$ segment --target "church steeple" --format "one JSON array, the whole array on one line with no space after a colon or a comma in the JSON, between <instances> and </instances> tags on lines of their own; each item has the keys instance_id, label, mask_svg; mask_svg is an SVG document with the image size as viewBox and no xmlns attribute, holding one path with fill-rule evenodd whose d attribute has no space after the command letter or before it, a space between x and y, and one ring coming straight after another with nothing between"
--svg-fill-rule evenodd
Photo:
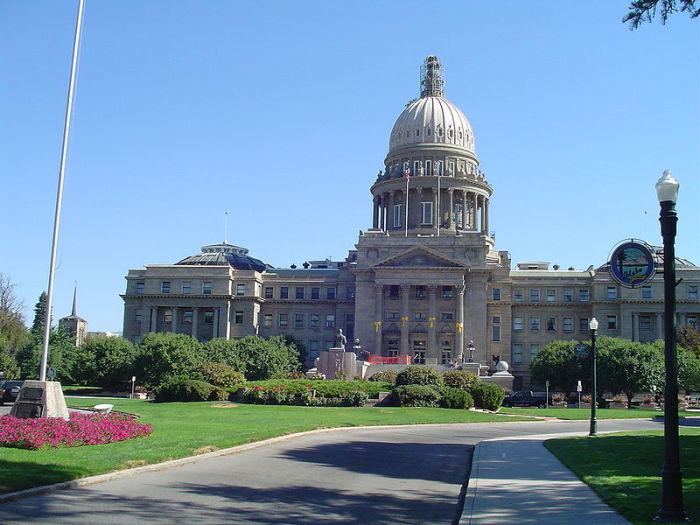
<instances>
[{"instance_id":1,"label":"church steeple","mask_svg":"<svg viewBox=\"0 0 700 525\"><path fill-rule=\"evenodd\" d=\"M444 95L443 89L444 83L442 76L442 68L439 59L433 55L426 56L426 58L421 68L421 98L434 96L443 97Z\"/></svg>"},{"instance_id":2,"label":"church steeple","mask_svg":"<svg viewBox=\"0 0 700 525\"><path fill-rule=\"evenodd\" d=\"M75 317L76 315L77 317L77 282L74 287L74 292L73 299L71 316Z\"/></svg>"}]
</instances>

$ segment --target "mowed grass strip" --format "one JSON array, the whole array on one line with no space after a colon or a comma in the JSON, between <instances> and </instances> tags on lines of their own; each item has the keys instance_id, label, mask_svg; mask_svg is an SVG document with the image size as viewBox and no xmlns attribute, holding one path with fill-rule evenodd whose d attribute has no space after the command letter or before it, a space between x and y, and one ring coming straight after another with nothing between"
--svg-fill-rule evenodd
<instances>
[{"instance_id":1,"label":"mowed grass strip","mask_svg":"<svg viewBox=\"0 0 700 525\"><path fill-rule=\"evenodd\" d=\"M9 492L170 460L298 432L322 428L357 426L510 421L530 418L515 418L470 411L433 408L331 408L251 405L210 402L192 403L156 403L139 400L106 400L67 398L71 406L93 406L97 403L114 403L114 409L138 415L141 422L151 424L154 432L148 437L110 444L31 451L0 447L0 470L3 474L0 484L0 492Z\"/></svg>"},{"instance_id":2,"label":"mowed grass strip","mask_svg":"<svg viewBox=\"0 0 700 525\"><path fill-rule=\"evenodd\" d=\"M545 409L533 408L501 408L500 413L513 415L543 417L552 417L565 420L583 420L590 419L591 413L591 408L549 408ZM651 410L635 409L606 409L597 409L596 414L596 419L622 419L663 417L664 412ZM698 417L698 412L679 411L679 417Z\"/></svg>"},{"instance_id":3,"label":"mowed grass strip","mask_svg":"<svg viewBox=\"0 0 700 525\"><path fill-rule=\"evenodd\" d=\"M663 464L663 431L645 431L600 435L594 438L584 437L552 439L544 443L546 447L585 482L608 504L627 519L636 524L649 524L660 508L661 496L661 472ZM681 427L680 446L681 468L683 475L683 488L684 504L687 514L697 520L700 516L700 428Z\"/></svg>"}]
</instances>

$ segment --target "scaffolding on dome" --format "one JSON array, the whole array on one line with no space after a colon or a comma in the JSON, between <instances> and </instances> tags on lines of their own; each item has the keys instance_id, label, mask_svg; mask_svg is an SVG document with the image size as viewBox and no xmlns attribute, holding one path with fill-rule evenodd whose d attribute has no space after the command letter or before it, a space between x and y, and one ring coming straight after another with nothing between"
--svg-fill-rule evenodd
<instances>
[{"instance_id":1,"label":"scaffolding on dome","mask_svg":"<svg viewBox=\"0 0 700 525\"><path fill-rule=\"evenodd\" d=\"M437 96L441 97L444 96L443 88L444 84L444 80L442 74L442 66L438 58L433 55L428 55L421 66L421 97Z\"/></svg>"}]
</instances>

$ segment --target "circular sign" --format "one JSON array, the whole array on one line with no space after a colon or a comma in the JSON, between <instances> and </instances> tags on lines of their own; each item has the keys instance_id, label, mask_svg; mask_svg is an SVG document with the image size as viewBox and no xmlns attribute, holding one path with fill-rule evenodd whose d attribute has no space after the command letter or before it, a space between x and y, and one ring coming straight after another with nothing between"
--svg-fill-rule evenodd
<instances>
[{"instance_id":1,"label":"circular sign","mask_svg":"<svg viewBox=\"0 0 700 525\"><path fill-rule=\"evenodd\" d=\"M651 280L655 272L655 263L653 253L647 244L640 241L631 240L619 244L613 251L610 257L609 266L609 272L613 279L622 285L628 287L632 287L639 286Z\"/></svg>"}]
</instances>

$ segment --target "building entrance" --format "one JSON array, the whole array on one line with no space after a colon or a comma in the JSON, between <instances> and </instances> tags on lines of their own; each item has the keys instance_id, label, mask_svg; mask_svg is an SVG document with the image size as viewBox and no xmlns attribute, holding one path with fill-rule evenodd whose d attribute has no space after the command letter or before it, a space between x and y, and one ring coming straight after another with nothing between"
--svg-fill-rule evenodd
<instances>
[{"instance_id":1,"label":"building entrance","mask_svg":"<svg viewBox=\"0 0 700 525\"><path fill-rule=\"evenodd\" d=\"M426 362L426 339L413 339L413 363L419 365L424 365Z\"/></svg>"}]
</instances>

